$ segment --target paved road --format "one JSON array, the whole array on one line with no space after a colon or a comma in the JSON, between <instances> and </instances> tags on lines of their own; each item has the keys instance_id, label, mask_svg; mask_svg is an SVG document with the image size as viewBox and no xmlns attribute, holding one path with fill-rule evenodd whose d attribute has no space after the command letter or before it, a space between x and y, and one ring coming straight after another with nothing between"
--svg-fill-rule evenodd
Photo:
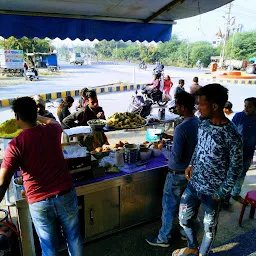
<instances>
[{"instance_id":1,"label":"paved road","mask_svg":"<svg viewBox=\"0 0 256 256\"><path fill-rule=\"evenodd\" d=\"M134 70L136 83L146 83L152 80L152 72L153 66L149 66L147 71L141 70L132 64L108 65L78 66L71 66L67 63L63 62L60 65L64 75L52 77L44 77L44 80L29 82L22 81L21 84L1 87L3 83L3 78L0 79L0 99L12 98L20 96L32 95L40 93L52 92L77 89L80 89L85 86L92 87L121 81L126 82L133 82L134 78ZM108 116L117 111L117 106L119 111L123 111L127 110L132 93L133 92L122 92L124 93L104 94L99 96L100 103ZM248 97L256 96L256 85L245 85L225 84L229 90L229 96L230 100L234 105L234 110L239 111L243 109L243 100ZM178 79L183 78L185 79L185 86L186 90L189 90L193 76L199 75L205 71L184 68L166 67L165 69L165 73L170 75L175 85L178 83ZM0 123L12 117L10 108L0 108ZM176 91L174 87L172 91Z\"/></svg>"},{"instance_id":2,"label":"paved road","mask_svg":"<svg viewBox=\"0 0 256 256\"><path fill-rule=\"evenodd\" d=\"M64 62L60 62L61 72L64 75L50 76L42 76L39 81L26 81L22 78L13 79L9 78L0 77L0 99L14 98L20 96L32 95L36 94L79 89L86 87L93 87L117 82L144 83L150 82L153 78L152 74L153 66L149 66L147 71L139 70L137 64L104 65L80 66L74 66ZM180 78L184 78L187 83L191 83L192 77L203 72L199 70L182 68L166 67L165 73L170 75L176 84Z\"/></svg>"}]
</instances>

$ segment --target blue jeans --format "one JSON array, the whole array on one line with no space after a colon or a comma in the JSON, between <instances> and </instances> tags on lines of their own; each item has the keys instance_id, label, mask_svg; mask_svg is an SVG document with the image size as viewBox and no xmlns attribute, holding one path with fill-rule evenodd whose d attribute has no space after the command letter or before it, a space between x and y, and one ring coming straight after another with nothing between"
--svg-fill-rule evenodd
<instances>
[{"instance_id":1,"label":"blue jeans","mask_svg":"<svg viewBox=\"0 0 256 256\"><path fill-rule=\"evenodd\" d=\"M216 232L217 228L217 224L220 207L220 203L214 200L212 195L208 195L202 194L196 191L192 185L189 182L188 185L182 196L180 203L179 216L180 225L182 226L186 234L188 241L188 248L192 249L196 249L199 245L197 240L196 231L193 224L193 217L198 211L200 204L202 204L204 208L204 235L199 251L203 256L208 255L214 239Z\"/></svg>"},{"instance_id":2,"label":"blue jeans","mask_svg":"<svg viewBox=\"0 0 256 256\"><path fill-rule=\"evenodd\" d=\"M80 256L84 255L83 250L82 240L80 235L80 231L78 213L78 205L76 193L74 189L70 193L62 196L46 199L29 205L30 212L37 234L39 238L42 251L42 256L56 256L60 254L58 252L59 248L58 234L62 228L68 247L69 255L74 256Z\"/></svg>"},{"instance_id":3,"label":"blue jeans","mask_svg":"<svg viewBox=\"0 0 256 256\"><path fill-rule=\"evenodd\" d=\"M171 237L171 234L174 218L179 215L177 214L180 201L182 193L183 193L187 185L187 181L184 174L175 175L170 173L168 173L166 177L163 194L162 203L162 226L159 232L158 236L158 240L167 243Z\"/></svg>"},{"instance_id":4,"label":"blue jeans","mask_svg":"<svg viewBox=\"0 0 256 256\"><path fill-rule=\"evenodd\" d=\"M241 189L242 189L242 185L243 185L246 174L250 167L252 162L252 159L249 159L245 160L244 158L243 165L243 169L235 184L235 185L231 193L232 196L236 196L240 195Z\"/></svg>"}]
</instances>

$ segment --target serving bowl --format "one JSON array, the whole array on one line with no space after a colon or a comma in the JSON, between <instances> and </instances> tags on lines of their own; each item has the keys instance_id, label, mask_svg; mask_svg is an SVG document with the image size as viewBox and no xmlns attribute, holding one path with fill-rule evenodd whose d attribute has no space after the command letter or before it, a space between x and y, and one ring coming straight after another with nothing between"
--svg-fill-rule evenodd
<instances>
[{"instance_id":1,"label":"serving bowl","mask_svg":"<svg viewBox=\"0 0 256 256\"><path fill-rule=\"evenodd\" d=\"M99 131L103 130L103 129L106 125L106 120L100 119L93 119L87 122L87 123L91 128L92 130Z\"/></svg>"}]
</instances>

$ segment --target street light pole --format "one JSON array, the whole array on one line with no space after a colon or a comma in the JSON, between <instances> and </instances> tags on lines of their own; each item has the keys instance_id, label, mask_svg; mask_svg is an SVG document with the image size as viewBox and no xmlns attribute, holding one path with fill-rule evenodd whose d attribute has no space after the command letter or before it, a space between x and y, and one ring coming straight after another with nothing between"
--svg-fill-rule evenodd
<instances>
[{"instance_id":1,"label":"street light pole","mask_svg":"<svg viewBox=\"0 0 256 256\"><path fill-rule=\"evenodd\" d=\"M233 54L234 40L236 32L236 26L233 30L232 41L231 49L231 53L230 56L231 54L231 59L233 59Z\"/></svg>"}]
</instances>

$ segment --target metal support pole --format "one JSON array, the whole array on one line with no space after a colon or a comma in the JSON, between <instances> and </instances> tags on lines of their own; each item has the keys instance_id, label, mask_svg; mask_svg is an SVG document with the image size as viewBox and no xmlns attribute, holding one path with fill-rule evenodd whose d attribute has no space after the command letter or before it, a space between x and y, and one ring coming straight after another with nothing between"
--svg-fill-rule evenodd
<instances>
[{"instance_id":1,"label":"metal support pole","mask_svg":"<svg viewBox=\"0 0 256 256\"><path fill-rule=\"evenodd\" d=\"M136 82L136 75L135 66L133 66L133 83L135 86Z\"/></svg>"},{"instance_id":2,"label":"metal support pole","mask_svg":"<svg viewBox=\"0 0 256 256\"><path fill-rule=\"evenodd\" d=\"M187 40L187 57L186 55L187 59L187 67L189 64L189 44Z\"/></svg>"},{"instance_id":3,"label":"metal support pole","mask_svg":"<svg viewBox=\"0 0 256 256\"><path fill-rule=\"evenodd\" d=\"M116 43L116 64L118 64L118 59L117 46L117 41Z\"/></svg>"}]
</instances>

